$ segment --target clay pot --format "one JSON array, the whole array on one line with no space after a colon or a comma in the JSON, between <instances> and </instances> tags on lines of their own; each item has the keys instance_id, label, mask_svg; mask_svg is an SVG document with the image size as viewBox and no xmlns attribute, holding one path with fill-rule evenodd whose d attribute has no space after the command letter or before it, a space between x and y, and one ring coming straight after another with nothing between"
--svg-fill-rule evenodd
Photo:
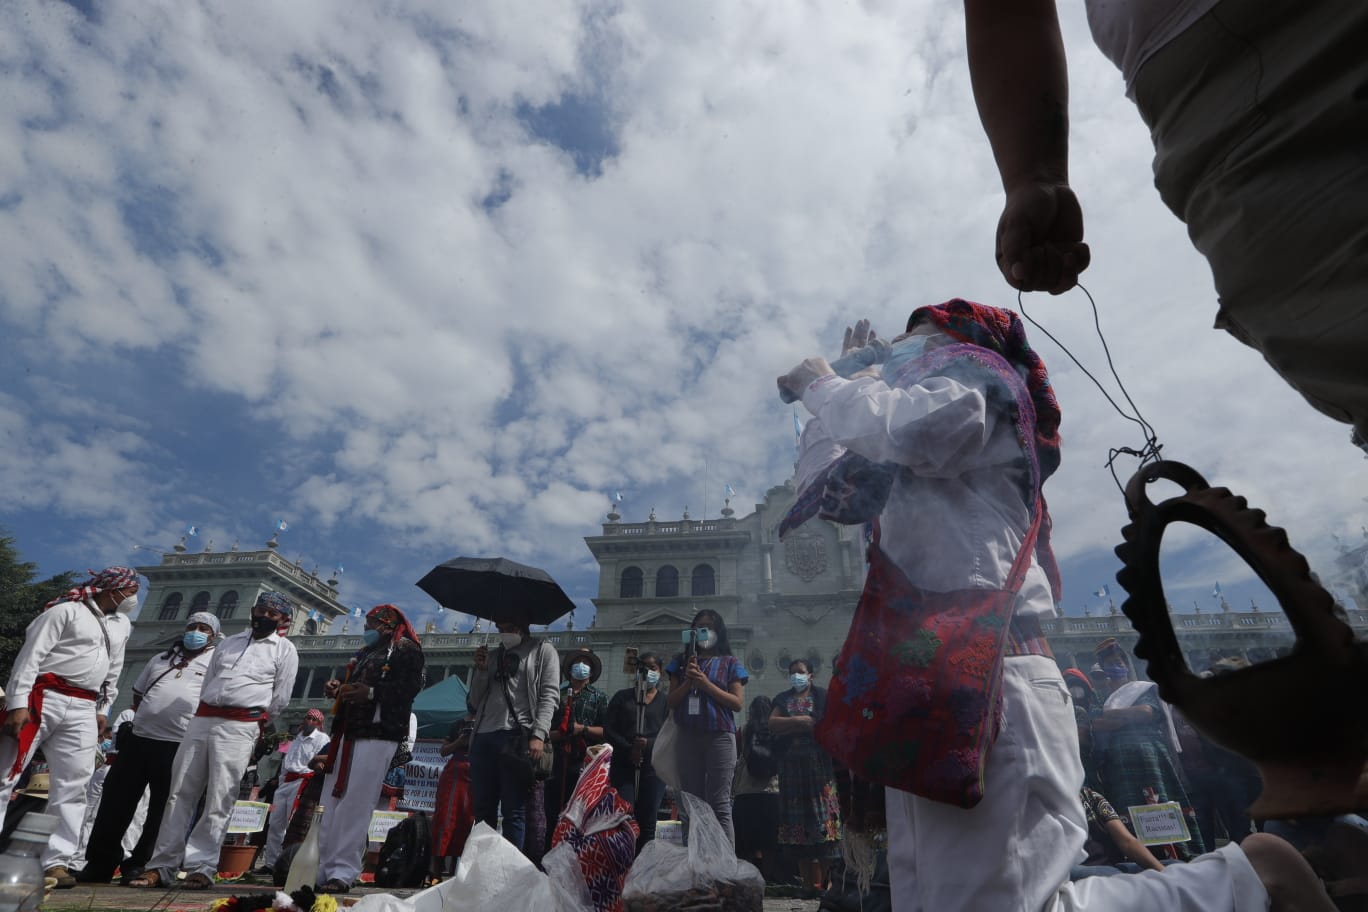
<instances>
[{"instance_id":1,"label":"clay pot","mask_svg":"<svg viewBox=\"0 0 1368 912\"><path fill-rule=\"evenodd\" d=\"M218 873L225 877L236 877L249 871L258 850L256 845L222 845L218 865Z\"/></svg>"},{"instance_id":2,"label":"clay pot","mask_svg":"<svg viewBox=\"0 0 1368 912\"><path fill-rule=\"evenodd\" d=\"M1125 494L1131 521L1122 531L1124 543L1115 549L1124 566L1116 577L1129 596L1121 607L1140 635L1134 654L1147 662L1147 671L1162 696L1212 740L1251 759L1263 777L1264 789L1249 812L1256 820L1342 813L1368 809L1368 646L1355 640L1352 629L1333 614L1333 598L1312 580L1306 559L1291 547L1284 530L1267 525L1264 514L1225 488L1211 488L1198 472L1181 463L1162 461L1142 467L1128 483ZM1159 560L1162 535L1170 522L1187 522L1213 533L1239 554L1276 596L1296 635L1290 655L1212 678L1198 678L1187 666L1170 619L1160 577ZM1162 478L1184 487L1184 493L1154 505L1148 498L1147 485Z\"/></svg>"}]
</instances>

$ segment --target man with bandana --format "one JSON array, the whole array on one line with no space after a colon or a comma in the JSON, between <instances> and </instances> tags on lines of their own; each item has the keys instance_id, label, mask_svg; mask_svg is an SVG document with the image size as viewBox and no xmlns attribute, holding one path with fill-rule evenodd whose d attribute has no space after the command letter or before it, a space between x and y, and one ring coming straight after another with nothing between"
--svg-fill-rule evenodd
<instances>
[{"instance_id":1,"label":"man with bandana","mask_svg":"<svg viewBox=\"0 0 1368 912\"><path fill-rule=\"evenodd\" d=\"M280 768L278 785L273 796L263 865L256 873L266 875L274 874L274 866L281 854L286 828L294 809L300 790L315 773L311 766L312 760L329 745L330 738L321 730L325 721L322 711L311 709L306 713L297 735L292 741Z\"/></svg>"},{"instance_id":2,"label":"man with bandana","mask_svg":"<svg viewBox=\"0 0 1368 912\"><path fill-rule=\"evenodd\" d=\"M318 891L329 893L347 893L361 870L369 820L379 798L383 782L401 742L408 736L413 700L422 689L424 677L424 658L418 636L404 614L393 604L381 604L366 614L363 648L349 662L345 680L330 680L325 686L326 695L335 699L333 737L329 750L322 802L325 807L319 841Z\"/></svg>"},{"instance_id":3,"label":"man with bandana","mask_svg":"<svg viewBox=\"0 0 1368 912\"><path fill-rule=\"evenodd\" d=\"M1088 828L1078 796L1083 779L1072 700L1042 632L1040 618L1053 616L1060 594L1058 569L1049 545L1050 525L1041 486L1060 464L1060 411L1043 364L1014 312L958 300L916 310L879 365L848 379L838 376L823 357L807 359L778 380L781 391L801 400L814 417L803 430L797 504L780 525L780 536L818 513L841 523L873 522L868 579L856 621L867 611L892 628L917 611L974 609L1005 593L1011 608L999 653L988 658L1000 664L1000 704L985 721L996 734L982 768L973 767L982 791L974 805L932 799L903 788L936 793L935 783L900 775L885 791L889 874L897 912L997 909L1032 910L1247 909L1283 908L1332 909L1310 867L1287 843L1262 833L1162 872L1068 882L1071 867L1081 859ZM968 767L957 746L949 755L921 757L907 748L937 750L943 742L917 740L915 673L897 668L946 666L941 676L954 678L955 663L980 660L978 654L922 652L900 663L883 661L895 644L859 636L843 647L819 739L853 768L869 770L892 754L925 762L937 773ZM863 348L870 332L865 320L847 332L847 349ZM880 734L878 746L854 738L872 729ZM1307 896L1305 906L1279 900ZM874 672L857 681L856 668Z\"/></svg>"},{"instance_id":4,"label":"man with bandana","mask_svg":"<svg viewBox=\"0 0 1368 912\"><path fill-rule=\"evenodd\" d=\"M288 704L298 668L297 648L283 636L294 610L288 598L277 592L267 591L259 595L252 609L250 628L223 640L213 651L193 718L175 755L169 799L162 817L156 846L145 872L128 884L137 888L172 885L179 868L186 870L185 889L202 890L212 886L224 833L238 789L261 731ZM190 826L201 795L204 799L203 811L192 832Z\"/></svg>"},{"instance_id":5,"label":"man with bandana","mask_svg":"<svg viewBox=\"0 0 1368 912\"><path fill-rule=\"evenodd\" d=\"M220 619L210 611L190 613L182 636L165 651L151 658L133 685L131 729L117 736L119 756L109 772L86 852L86 866L76 877L81 882L108 883L117 867L125 884L141 874L156 845L161 820L170 793L175 756L195 713L220 629ZM146 820L135 844L125 857L126 834L134 820L146 792Z\"/></svg>"},{"instance_id":6,"label":"man with bandana","mask_svg":"<svg viewBox=\"0 0 1368 912\"><path fill-rule=\"evenodd\" d=\"M66 869L77 847L86 808L86 787L92 774L99 732L105 728L107 708L114 702L131 625L127 615L137 607L138 577L130 567L109 567L49 603L27 627L24 644L15 659L7 689L9 709L0 728L0 818L4 813L16 782L40 745L48 762L51 785L46 812L59 820L41 860L47 874L63 889L75 886L76 880Z\"/></svg>"}]
</instances>

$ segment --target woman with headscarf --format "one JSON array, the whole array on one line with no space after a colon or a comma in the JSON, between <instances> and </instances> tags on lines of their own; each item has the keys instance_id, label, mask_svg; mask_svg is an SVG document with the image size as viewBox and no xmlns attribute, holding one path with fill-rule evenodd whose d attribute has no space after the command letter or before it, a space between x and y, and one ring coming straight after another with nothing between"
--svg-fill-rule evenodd
<instances>
[{"instance_id":1,"label":"woman with headscarf","mask_svg":"<svg viewBox=\"0 0 1368 912\"><path fill-rule=\"evenodd\" d=\"M322 801L324 811L319 842L318 891L328 893L347 893L361 869L370 818L396 750L408 734L412 705L423 684L424 657L416 632L400 609L389 603L374 607L366 616L362 647L349 662L345 681L331 680L325 686L325 695L335 698L333 731Z\"/></svg>"},{"instance_id":2,"label":"woman with headscarf","mask_svg":"<svg viewBox=\"0 0 1368 912\"><path fill-rule=\"evenodd\" d=\"M1287 846L1252 838L1186 865L1126 877L1067 881L1088 832L1078 793L1083 781L1072 703L1039 622L1053 616L1060 589L1042 486L1060 464L1059 411L1046 370L1014 312L958 300L916 310L871 371L846 379L821 357L807 359L778 379L782 393L801 400L814 417L803 430L797 504L781 525L781 535L815 514L846 523L874 523L869 571L851 634L839 656L826 716L817 736L838 760L887 783L886 808L892 893L900 910L1059 909L1264 909L1268 895L1311 872ZM947 649L937 632L959 636L968 617L977 619L960 652ZM902 632L924 617L937 621L902 641L874 635L880 629ZM868 321L847 330L847 350L868 348ZM947 688L949 700L927 703L933 681ZM973 733L972 747L963 747L961 731ZM940 725L932 730L922 723L934 713Z\"/></svg>"}]
</instances>

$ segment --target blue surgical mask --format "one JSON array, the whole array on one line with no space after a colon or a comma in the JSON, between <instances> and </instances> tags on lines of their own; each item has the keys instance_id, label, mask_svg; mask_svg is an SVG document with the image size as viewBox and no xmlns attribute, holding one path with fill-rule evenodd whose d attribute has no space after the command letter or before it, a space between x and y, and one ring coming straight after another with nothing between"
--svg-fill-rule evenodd
<instances>
[{"instance_id":1,"label":"blue surgical mask","mask_svg":"<svg viewBox=\"0 0 1368 912\"><path fill-rule=\"evenodd\" d=\"M379 641L381 636L380 631L372 629L365 629L362 634L364 644L369 647L376 645Z\"/></svg>"},{"instance_id":2,"label":"blue surgical mask","mask_svg":"<svg viewBox=\"0 0 1368 912\"><path fill-rule=\"evenodd\" d=\"M99 749L101 752L106 753L113 751L114 747L114 740L105 740L100 742Z\"/></svg>"},{"instance_id":3,"label":"blue surgical mask","mask_svg":"<svg viewBox=\"0 0 1368 912\"><path fill-rule=\"evenodd\" d=\"M792 673L790 677L790 681L792 689L799 691L806 689L809 683L809 675L804 673Z\"/></svg>"},{"instance_id":4,"label":"blue surgical mask","mask_svg":"<svg viewBox=\"0 0 1368 912\"><path fill-rule=\"evenodd\" d=\"M196 651L203 648L208 643L209 635L202 631L194 630L188 630L183 635L182 641L185 648L191 651Z\"/></svg>"},{"instance_id":5,"label":"blue surgical mask","mask_svg":"<svg viewBox=\"0 0 1368 912\"><path fill-rule=\"evenodd\" d=\"M590 666L584 663L573 663L570 669L570 674L571 678L577 681L586 680L590 675Z\"/></svg>"},{"instance_id":6,"label":"blue surgical mask","mask_svg":"<svg viewBox=\"0 0 1368 912\"><path fill-rule=\"evenodd\" d=\"M900 371L906 364L919 358L924 354L928 338L924 335L914 335L903 339L892 346L888 356L881 369L881 379L888 385L893 385Z\"/></svg>"},{"instance_id":7,"label":"blue surgical mask","mask_svg":"<svg viewBox=\"0 0 1368 912\"><path fill-rule=\"evenodd\" d=\"M653 687L658 685L660 678L660 672L656 670L648 670L645 675L645 679L648 686Z\"/></svg>"}]
</instances>

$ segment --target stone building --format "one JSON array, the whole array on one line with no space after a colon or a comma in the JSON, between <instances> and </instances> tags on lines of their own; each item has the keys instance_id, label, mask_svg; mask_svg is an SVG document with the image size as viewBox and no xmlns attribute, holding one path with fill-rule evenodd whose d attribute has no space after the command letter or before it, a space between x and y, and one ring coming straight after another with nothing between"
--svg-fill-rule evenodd
<instances>
[{"instance_id":1,"label":"stone building","mask_svg":"<svg viewBox=\"0 0 1368 912\"><path fill-rule=\"evenodd\" d=\"M629 647L657 653L665 660L681 650L680 634L698 610L709 607L725 618L734 652L743 659L752 677L747 697L785 690L790 659L806 658L824 685L829 680L832 663L846 636L864 579L863 528L814 520L780 543L775 529L796 498L791 482L771 488L752 513L738 517L728 501L719 518L660 520L652 509L645 522L629 523L613 508L597 533L584 540L600 567L595 620L589 629L542 632L561 652L587 645L602 658L605 673L597 685L610 693L630 684L622 666ZM163 555L161 564L137 568L152 584L130 641L119 703L127 706L131 682L149 657L180 637L188 612L205 608L218 612L228 633L242 628L258 591L279 588L301 604L291 630L302 659L291 705L280 725L294 725L309 707L331 708L322 695L324 682L340 675L348 659L361 647L361 622L338 600L337 579L325 580L280 556L274 538L263 551L189 554L181 550ZM1258 662L1273 657L1292 644L1292 630L1280 610L1235 610L1223 599L1215 610L1175 614L1172 620L1192 666L1200 670L1218 656L1241 655ZM1043 623L1060 666L1090 667L1096 642L1115 635L1130 652L1137 638L1127 619L1112 605L1104 615L1060 617ZM1368 636L1368 611L1358 609L1368 588L1368 536L1359 548L1343 547L1326 586L1337 595L1359 637ZM489 637L483 633L438 632L429 627L423 638L429 686L455 674L468 682L474 649Z\"/></svg>"}]
</instances>

